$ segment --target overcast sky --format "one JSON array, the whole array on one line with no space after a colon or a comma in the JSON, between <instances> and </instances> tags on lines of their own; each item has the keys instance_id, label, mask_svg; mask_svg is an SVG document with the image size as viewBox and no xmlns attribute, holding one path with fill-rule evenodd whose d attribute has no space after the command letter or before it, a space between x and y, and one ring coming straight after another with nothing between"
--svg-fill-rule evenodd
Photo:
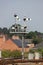
<instances>
[{"instance_id":1,"label":"overcast sky","mask_svg":"<svg viewBox=\"0 0 43 65\"><path fill-rule=\"evenodd\" d=\"M35 31L36 30L40 32L43 32L43 0L0 0L0 27L3 27L1 28L5 27L9 28L11 25L15 23L14 13L15 14L17 14L20 18L22 20L17 23L21 23L19 24L24 25L23 18L25 16L31 18L32 20L27 22L26 25L27 23L28 31Z\"/></svg>"}]
</instances>

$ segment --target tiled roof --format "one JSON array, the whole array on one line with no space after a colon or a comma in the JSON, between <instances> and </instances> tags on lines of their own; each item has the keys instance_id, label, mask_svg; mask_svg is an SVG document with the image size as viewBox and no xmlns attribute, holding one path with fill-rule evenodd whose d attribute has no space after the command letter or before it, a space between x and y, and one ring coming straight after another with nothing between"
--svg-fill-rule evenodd
<instances>
[{"instance_id":1,"label":"tiled roof","mask_svg":"<svg viewBox=\"0 0 43 65\"><path fill-rule=\"evenodd\" d=\"M15 43L16 43L17 46L21 48L22 48L22 40L16 39L15 40L11 40ZM28 43L26 42L24 42L24 47L26 48Z\"/></svg>"},{"instance_id":2,"label":"tiled roof","mask_svg":"<svg viewBox=\"0 0 43 65\"><path fill-rule=\"evenodd\" d=\"M14 43L13 43L11 39L10 39L3 41L2 37L1 39L0 37L0 50L5 50L3 49L9 50L13 50L18 49L18 46Z\"/></svg>"},{"instance_id":3,"label":"tiled roof","mask_svg":"<svg viewBox=\"0 0 43 65\"><path fill-rule=\"evenodd\" d=\"M0 50L5 50L3 49L10 50L17 50L21 48L22 48L22 40L16 39L14 40L10 39L6 40L5 38L0 37ZM24 48L27 48L27 44L29 43L25 42L24 43Z\"/></svg>"}]
</instances>

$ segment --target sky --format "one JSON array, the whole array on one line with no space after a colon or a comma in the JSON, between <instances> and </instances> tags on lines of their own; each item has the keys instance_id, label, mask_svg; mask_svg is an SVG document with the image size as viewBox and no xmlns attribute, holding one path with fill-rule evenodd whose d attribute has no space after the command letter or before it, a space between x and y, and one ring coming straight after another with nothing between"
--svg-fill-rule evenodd
<instances>
[{"instance_id":1,"label":"sky","mask_svg":"<svg viewBox=\"0 0 43 65\"><path fill-rule=\"evenodd\" d=\"M23 27L25 24L23 20L24 17L27 17L33 19L30 21L26 22L28 32L29 31L35 31L42 32L43 34L43 0L0 0L0 26L1 28L5 27L9 28L10 27L14 24L15 24L15 21L14 14L17 14L19 16L20 20L21 21L17 21L17 23L21 24Z\"/></svg>"}]
</instances>

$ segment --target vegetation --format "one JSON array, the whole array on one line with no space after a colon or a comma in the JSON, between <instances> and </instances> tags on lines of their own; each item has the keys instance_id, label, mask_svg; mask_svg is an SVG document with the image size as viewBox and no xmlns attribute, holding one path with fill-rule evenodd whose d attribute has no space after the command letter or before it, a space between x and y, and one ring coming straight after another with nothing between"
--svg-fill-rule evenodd
<instances>
[{"instance_id":1,"label":"vegetation","mask_svg":"<svg viewBox=\"0 0 43 65\"><path fill-rule=\"evenodd\" d=\"M21 57L21 52L16 50L14 51L7 50L3 50L2 53L2 58L11 58L9 57L17 58L21 58L22 56Z\"/></svg>"},{"instance_id":2,"label":"vegetation","mask_svg":"<svg viewBox=\"0 0 43 65\"><path fill-rule=\"evenodd\" d=\"M35 50L31 49L30 48L29 53L34 53L34 51Z\"/></svg>"},{"instance_id":3,"label":"vegetation","mask_svg":"<svg viewBox=\"0 0 43 65\"><path fill-rule=\"evenodd\" d=\"M11 53L11 57L17 58L21 58L21 52L17 50L16 51L12 51Z\"/></svg>"},{"instance_id":4,"label":"vegetation","mask_svg":"<svg viewBox=\"0 0 43 65\"><path fill-rule=\"evenodd\" d=\"M33 39L32 43L36 44L35 45L43 41L43 33L41 33L36 31L34 32L33 31L29 32L28 35L27 33L25 38L29 39Z\"/></svg>"},{"instance_id":5,"label":"vegetation","mask_svg":"<svg viewBox=\"0 0 43 65\"><path fill-rule=\"evenodd\" d=\"M36 38L36 33L31 31L31 33L30 31L27 35L26 33L26 38L33 39L31 38Z\"/></svg>"},{"instance_id":6,"label":"vegetation","mask_svg":"<svg viewBox=\"0 0 43 65\"><path fill-rule=\"evenodd\" d=\"M6 58L11 56L11 51L9 50L3 50L2 53L2 58Z\"/></svg>"},{"instance_id":7,"label":"vegetation","mask_svg":"<svg viewBox=\"0 0 43 65\"><path fill-rule=\"evenodd\" d=\"M41 38L34 38L32 41L32 43L36 44L35 45L39 44L42 40Z\"/></svg>"},{"instance_id":8,"label":"vegetation","mask_svg":"<svg viewBox=\"0 0 43 65\"><path fill-rule=\"evenodd\" d=\"M0 35L2 32L2 28L0 28Z\"/></svg>"},{"instance_id":9,"label":"vegetation","mask_svg":"<svg viewBox=\"0 0 43 65\"><path fill-rule=\"evenodd\" d=\"M33 39L32 43L36 44L35 45L39 43L39 40L37 39Z\"/></svg>"}]
</instances>

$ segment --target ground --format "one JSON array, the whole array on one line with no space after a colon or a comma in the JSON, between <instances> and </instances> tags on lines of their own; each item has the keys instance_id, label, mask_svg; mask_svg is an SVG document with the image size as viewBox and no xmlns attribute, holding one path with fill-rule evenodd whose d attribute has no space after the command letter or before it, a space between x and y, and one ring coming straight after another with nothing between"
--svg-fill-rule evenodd
<instances>
[{"instance_id":1,"label":"ground","mask_svg":"<svg viewBox=\"0 0 43 65\"><path fill-rule=\"evenodd\" d=\"M41 64L41 62L39 63L17 63L13 65L43 65L43 61ZM9 64L7 65L11 65L13 64Z\"/></svg>"}]
</instances>

